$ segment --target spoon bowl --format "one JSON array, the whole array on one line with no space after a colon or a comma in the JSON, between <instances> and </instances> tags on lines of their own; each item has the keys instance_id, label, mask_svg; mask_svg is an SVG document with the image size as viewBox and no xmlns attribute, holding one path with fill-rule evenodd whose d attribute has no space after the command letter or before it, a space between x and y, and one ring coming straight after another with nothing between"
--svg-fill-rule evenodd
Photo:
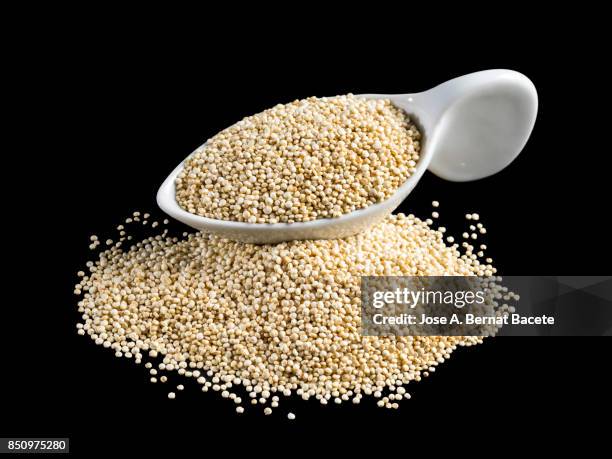
<instances>
[{"instance_id":1,"label":"spoon bowl","mask_svg":"<svg viewBox=\"0 0 612 459\"><path fill-rule=\"evenodd\" d=\"M175 181L184 166L184 161L176 167L163 183L157 194L158 205L168 215L196 229L230 239L250 243L263 244L294 240L344 238L365 230L383 219L401 204L427 170L448 181L473 181L495 174L510 164L522 150L530 135L535 122L538 104L537 93L532 82L522 74L509 70L488 70L459 77L421 93L397 95L366 94L359 96L372 99L386 98L407 113L420 129L422 136L420 157L414 173L385 201L337 217L292 223L250 223L212 219L187 212L178 205L175 194ZM202 145L194 153L202 150Z\"/></svg>"}]
</instances>

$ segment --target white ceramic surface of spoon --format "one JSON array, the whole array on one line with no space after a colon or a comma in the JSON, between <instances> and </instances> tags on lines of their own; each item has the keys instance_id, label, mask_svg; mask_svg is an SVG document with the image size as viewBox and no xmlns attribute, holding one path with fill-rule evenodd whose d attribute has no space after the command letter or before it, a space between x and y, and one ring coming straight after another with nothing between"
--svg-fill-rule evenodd
<instances>
[{"instance_id":1,"label":"white ceramic surface of spoon","mask_svg":"<svg viewBox=\"0 0 612 459\"><path fill-rule=\"evenodd\" d=\"M360 96L367 98L387 98L404 111L417 123L423 136L420 158L415 171L391 197L384 201L336 218L329 218L300 223L249 223L212 219L187 212L178 205L175 196L175 179L182 169L184 161L176 167L160 187L157 196L158 206L170 216L194 228L230 239L252 243L274 243L291 240L343 238L360 232L377 223L399 206L416 185L427 169L441 178L452 181L473 181L495 174L510 164L522 150L530 135L536 119L538 103L536 88L528 78L515 71L499 69L478 72L455 78L424 92L414 94L392 95L366 94Z\"/></svg>"}]
</instances>

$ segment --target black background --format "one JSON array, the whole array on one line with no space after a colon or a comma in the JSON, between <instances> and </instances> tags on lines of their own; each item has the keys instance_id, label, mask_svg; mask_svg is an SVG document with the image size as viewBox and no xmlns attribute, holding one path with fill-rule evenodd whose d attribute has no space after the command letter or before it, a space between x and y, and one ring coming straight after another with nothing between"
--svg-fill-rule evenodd
<instances>
[{"instance_id":1,"label":"black background","mask_svg":"<svg viewBox=\"0 0 612 459\"><path fill-rule=\"evenodd\" d=\"M5 309L24 313L24 318L6 321L2 333L10 342L1 379L0 436L68 436L74 453L112 452L121 447L136 451L209 450L213 448L298 452L332 443L339 447L393 446L407 452L421 446L435 453L444 445L484 453L481 441L498 440L496 449L549 441L560 445L605 437L595 428L588 437L577 431L610 409L609 342L606 338L511 338L490 340L478 347L459 350L426 381L408 386L413 398L396 411L377 409L373 401L324 407L313 401L281 400L281 406L268 418L248 406L245 415L236 416L233 403L212 393L202 394L191 380L173 402L166 397L170 384L149 384L146 370L76 334L76 299L72 293L77 272L91 256L87 248L90 233L103 239L135 209L162 217L153 200L158 186L177 163L217 131L248 115L297 98L353 93L401 93L422 91L455 76L490 68L510 68L524 73L535 83L540 97L539 115L531 138L517 161L496 176L472 183L449 183L427 173L399 210L427 218L433 199L440 201L442 221L456 236L462 234L465 212L479 212L489 232L484 240L502 275L599 275L609 273L609 181L605 158L609 155L607 119L597 119L585 101L604 103L595 93L604 83L603 42L597 27L578 35L572 25L581 18L567 18L554 31L523 21L507 28L474 26L448 30L437 25L418 32L373 18L295 23L293 19L267 25L253 20L250 28L227 20L212 33L204 33L195 22L170 30L163 23L134 18L130 21L95 24L85 19L70 28L58 27L38 39L20 59L31 66L24 74L25 92L39 97L20 114L43 123L22 136L15 154L8 158L10 229L13 242L5 242L10 276L4 280ZM212 15L200 19L210 26L220 18ZM289 423L285 412L294 411L298 419Z\"/></svg>"}]
</instances>

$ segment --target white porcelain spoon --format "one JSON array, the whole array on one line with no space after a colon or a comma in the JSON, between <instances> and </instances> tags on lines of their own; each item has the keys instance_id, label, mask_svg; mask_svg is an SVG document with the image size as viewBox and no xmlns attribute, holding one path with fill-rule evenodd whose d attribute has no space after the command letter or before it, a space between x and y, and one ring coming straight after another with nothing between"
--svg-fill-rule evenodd
<instances>
[{"instance_id":1,"label":"white porcelain spoon","mask_svg":"<svg viewBox=\"0 0 612 459\"><path fill-rule=\"evenodd\" d=\"M520 73L509 70L487 70L458 77L424 92L414 94L394 95L362 94L363 98L387 98L407 112L420 128L423 135L421 154L414 174L387 200L336 218L329 218L300 223L247 223L212 219L185 212L175 200L175 179L183 167L184 162L178 165L161 186L157 195L157 203L163 211L174 218L196 229L239 241L254 243L273 243L290 240L342 238L358 233L377 223L399 206L414 187L427 169L442 178L452 181L472 181L495 174L510 164L518 155L528 140L536 119L538 102L536 89L531 81Z\"/></svg>"}]
</instances>

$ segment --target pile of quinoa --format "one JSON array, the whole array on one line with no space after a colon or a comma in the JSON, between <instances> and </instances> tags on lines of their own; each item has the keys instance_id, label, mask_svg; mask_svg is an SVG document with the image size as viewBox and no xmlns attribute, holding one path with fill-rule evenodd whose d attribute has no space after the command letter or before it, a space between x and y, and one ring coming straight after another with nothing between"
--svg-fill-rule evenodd
<instances>
[{"instance_id":1,"label":"pile of quinoa","mask_svg":"<svg viewBox=\"0 0 612 459\"><path fill-rule=\"evenodd\" d=\"M313 97L274 107L244 119L215 135L189 157L175 183L177 203L187 212L215 219L254 223L303 222L324 218L333 218L386 200L414 173L419 156L421 135L416 126L402 110L394 106L388 99L369 100L350 95L322 98Z\"/></svg>"},{"instance_id":2,"label":"pile of quinoa","mask_svg":"<svg viewBox=\"0 0 612 459\"><path fill-rule=\"evenodd\" d=\"M404 386L429 374L459 346L469 346L483 342L480 337L459 337L361 336L360 276L423 276L427 275L492 276L496 271L488 259L480 262L482 253L468 243L445 245L443 228L433 229L431 220L423 221L411 215L390 215L386 220L362 234L339 240L294 241L272 245L255 245L231 241L204 233L186 234L181 238L167 236L168 232L142 240L124 251L120 244L126 238L123 225L118 228L123 239L117 243L111 241L96 261L88 263L88 272L79 272L80 280L74 291L82 297L77 305L83 321L77 325L79 334L87 335L98 344L113 350L116 356L132 358L139 364L149 356L155 363L147 362L152 382L165 383L172 372L196 379L204 392L211 390L234 401L236 413L243 413L246 405L261 405L266 415L279 406L280 397L296 394L305 399L315 398L321 403L351 401L358 404L364 396L374 396L379 407L398 408L400 401L410 397ZM173 391L167 395L172 399L178 395Z\"/></svg>"}]
</instances>

